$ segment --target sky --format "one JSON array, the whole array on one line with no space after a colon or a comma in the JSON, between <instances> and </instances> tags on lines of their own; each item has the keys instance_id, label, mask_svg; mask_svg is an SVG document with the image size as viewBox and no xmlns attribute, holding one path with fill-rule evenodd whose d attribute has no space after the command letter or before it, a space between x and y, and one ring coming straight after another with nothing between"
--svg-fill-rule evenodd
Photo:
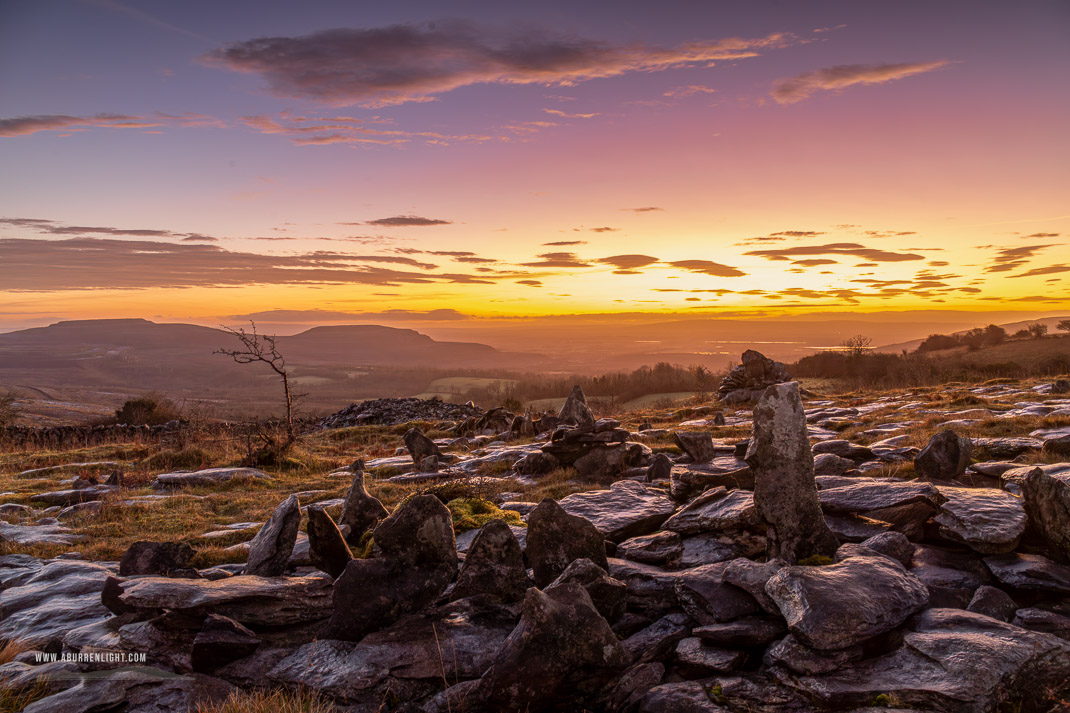
<instances>
[{"instance_id":1,"label":"sky","mask_svg":"<svg viewBox=\"0 0 1070 713\"><path fill-rule=\"evenodd\" d=\"M1070 310L1070 140L1070 6L1064 0L836 1L491 2L483 0L370 3L327 1L0 0L0 330L39 325L62 319L130 317L211 323L272 315L292 322L438 322L584 314L770 315L838 311L967 310L1054 314Z\"/></svg>"}]
</instances>

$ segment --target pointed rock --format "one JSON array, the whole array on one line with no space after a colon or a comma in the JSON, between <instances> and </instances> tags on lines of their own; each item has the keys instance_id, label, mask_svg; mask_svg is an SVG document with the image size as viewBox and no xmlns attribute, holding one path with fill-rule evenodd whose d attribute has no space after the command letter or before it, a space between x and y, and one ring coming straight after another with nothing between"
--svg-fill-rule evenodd
<instances>
[{"instance_id":1,"label":"pointed rock","mask_svg":"<svg viewBox=\"0 0 1070 713\"><path fill-rule=\"evenodd\" d=\"M568 514L553 498L546 498L528 515L528 534L526 542L526 556L533 569L536 586L546 587L576 559L586 558L604 569L608 569L604 538L597 528L585 518Z\"/></svg>"},{"instance_id":2,"label":"pointed rock","mask_svg":"<svg viewBox=\"0 0 1070 713\"><path fill-rule=\"evenodd\" d=\"M310 506L308 510L308 521L307 528L310 558L313 566L336 578L341 575L348 563L352 558L352 554L341 533L333 520L323 507Z\"/></svg>"},{"instance_id":3,"label":"pointed rock","mask_svg":"<svg viewBox=\"0 0 1070 713\"><path fill-rule=\"evenodd\" d=\"M437 445L429 438L417 427L413 427L406 432L403 437L405 445L411 456L414 464L419 465L427 458L432 457L441 459L442 455Z\"/></svg>"},{"instance_id":4,"label":"pointed rock","mask_svg":"<svg viewBox=\"0 0 1070 713\"><path fill-rule=\"evenodd\" d=\"M1033 468L1022 482L1022 493L1024 506L1028 517L1028 529L1039 539L1047 545L1053 558L1065 563L1070 563L1070 473L1050 475L1040 468Z\"/></svg>"},{"instance_id":5,"label":"pointed rock","mask_svg":"<svg viewBox=\"0 0 1070 713\"><path fill-rule=\"evenodd\" d=\"M611 577L606 570L596 565L588 559L584 558L573 561L560 576L544 590L549 592L571 582L579 584L586 590L599 613L610 623L616 622L625 613L627 588L625 584Z\"/></svg>"},{"instance_id":6,"label":"pointed rock","mask_svg":"<svg viewBox=\"0 0 1070 713\"><path fill-rule=\"evenodd\" d=\"M388 516L389 512L381 502L367 492L364 483L364 473L362 467L355 467L353 480L345 498L338 524L340 530L350 545L357 545L365 532L373 527L381 520Z\"/></svg>"},{"instance_id":7,"label":"pointed rock","mask_svg":"<svg viewBox=\"0 0 1070 713\"><path fill-rule=\"evenodd\" d=\"M177 570L187 569L195 551L186 543L139 541L134 543L126 550L119 564L119 576L167 574Z\"/></svg>"},{"instance_id":8,"label":"pointed rock","mask_svg":"<svg viewBox=\"0 0 1070 713\"><path fill-rule=\"evenodd\" d=\"M587 404L585 396L580 386L576 385L560 410L558 418L562 423L571 424L582 427L593 427L595 423L594 417Z\"/></svg>"},{"instance_id":9,"label":"pointed rock","mask_svg":"<svg viewBox=\"0 0 1070 713\"><path fill-rule=\"evenodd\" d=\"M494 595L506 603L520 600L529 586L529 582L523 560L522 552L517 539L508 525L500 520L492 520L480 529L467 553L450 597L451 601L480 594Z\"/></svg>"},{"instance_id":10,"label":"pointed rock","mask_svg":"<svg viewBox=\"0 0 1070 713\"><path fill-rule=\"evenodd\" d=\"M248 561L242 574L269 577L279 576L284 572L297 539L298 529L300 522L300 504L296 495L291 495L277 507L269 519L250 543Z\"/></svg>"},{"instance_id":11,"label":"pointed rock","mask_svg":"<svg viewBox=\"0 0 1070 713\"><path fill-rule=\"evenodd\" d=\"M839 546L838 540L828 527L823 517L814 478L813 457L809 443L807 427L797 381L767 387L754 408L754 429L745 458L755 478L754 503L758 516L768 527L768 557L783 559L791 563L815 555L831 556Z\"/></svg>"}]
</instances>

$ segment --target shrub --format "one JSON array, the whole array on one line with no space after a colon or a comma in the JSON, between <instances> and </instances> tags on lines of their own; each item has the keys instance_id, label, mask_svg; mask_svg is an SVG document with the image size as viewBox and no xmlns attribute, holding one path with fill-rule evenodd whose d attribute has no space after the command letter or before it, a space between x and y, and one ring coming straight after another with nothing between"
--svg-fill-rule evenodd
<instances>
[{"instance_id":1,"label":"shrub","mask_svg":"<svg viewBox=\"0 0 1070 713\"><path fill-rule=\"evenodd\" d=\"M13 391L6 391L0 394L0 428L11 425L17 420L19 413L15 405L16 397Z\"/></svg>"},{"instance_id":2,"label":"shrub","mask_svg":"<svg viewBox=\"0 0 1070 713\"><path fill-rule=\"evenodd\" d=\"M447 503L447 507L452 514L455 533L480 528L492 520L502 520L510 525L523 526L524 522L517 511L504 511L489 501L479 498L458 498Z\"/></svg>"},{"instance_id":3,"label":"shrub","mask_svg":"<svg viewBox=\"0 0 1070 713\"><path fill-rule=\"evenodd\" d=\"M161 425L182 418L179 410L171 401L160 395L151 393L136 398L127 400L116 412L111 422L116 424L139 425Z\"/></svg>"}]
</instances>

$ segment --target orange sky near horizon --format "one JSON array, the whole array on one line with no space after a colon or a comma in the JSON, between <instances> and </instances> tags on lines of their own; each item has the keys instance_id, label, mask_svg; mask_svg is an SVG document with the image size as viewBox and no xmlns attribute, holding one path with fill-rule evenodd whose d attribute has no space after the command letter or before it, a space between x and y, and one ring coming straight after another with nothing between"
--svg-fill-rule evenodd
<instances>
[{"instance_id":1,"label":"orange sky near horizon","mask_svg":"<svg viewBox=\"0 0 1070 713\"><path fill-rule=\"evenodd\" d=\"M352 314L354 321L524 317L581 313L724 314L943 309L1054 314L1070 310L1070 160L1070 98L1064 88L1070 64L1070 9L1057 2L869 5L830 1L789 8L773 3L681 5L657 15L642 3L507 8L475 0L443 6L416 0L361 13L332 2L311 3L303 14L284 4L127 2L7 6L0 13L0 89L6 101L0 128L0 330L75 318L128 317L213 323L264 311L288 310L294 322Z\"/></svg>"}]
</instances>

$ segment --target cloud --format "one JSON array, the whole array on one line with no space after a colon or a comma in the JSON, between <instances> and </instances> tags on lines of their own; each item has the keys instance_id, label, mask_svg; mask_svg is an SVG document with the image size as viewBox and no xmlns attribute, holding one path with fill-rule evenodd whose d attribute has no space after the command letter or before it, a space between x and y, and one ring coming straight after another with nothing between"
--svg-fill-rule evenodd
<instances>
[{"instance_id":1,"label":"cloud","mask_svg":"<svg viewBox=\"0 0 1070 713\"><path fill-rule=\"evenodd\" d=\"M543 243L542 245L545 246L560 247L569 246L582 245L587 243L587 241L582 241L578 240L576 241L559 241Z\"/></svg>"},{"instance_id":2,"label":"cloud","mask_svg":"<svg viewBox=\"0 0 1070 713\"><path fill-rule=\"evenodd\" d=\"M999 248L990 265L985 268L985 272L991 273L1008 272L1023 266L1038 253L1051 247L1055 247L1056 243L1026 246Z\"/></svg>"},{"instance_id":3,"label":"cloud","mask_svg":"<svg viewBox=\"0 0 1070 713\"><path fill-rule=\"evenodd\" d=\"M588 229L592 232L600 233L611 232L616 232L620 230L618 228L608 227L597 227Z\"/></svg>"},{"instance_id":4,"label":"cloud","mask_svg":"<svg viewBox=\"0 0 1070 713\"><path fill-rule=\"evenodd\" d=\"M469 319L470 316L453 309L444 308L427 311L416 311L395 309L378 312L351 312L314 309L308 310L295 310L279 309L227 316L229 320L268 322L295 322L299 323L316 322L351 322L355 320L398 321L455 321Z\"/></svg>"},{"instance_id":5,"label":"cloud","mask_svg":"<svg viewBox=\"0 0 1070 713\"><path fill-rule=\"evenodd\" d=\"M542 260L524 263L520 264L525 267L552 267L559 268L582 267L592 267L590 263L578 257L575 253L569 252L551 252L536 255Z\"/></svg>"},{"instance_id":6,"label":"cloud","mask_svg":"<svg viewBox=\"0 0 1070 713\"><path fill-rule=\"evenodd\" d=\"M564 118L577 118L588 119L596 117L600 115L599 113L568 113L560 110L552 109L544 109L542 110L546 113Z\"/></svg>"},{"instance_id":7,"label":"cloud","mask_svg":"<svg viewBox=\"0 0 1070 713\"><path fill-rule=\"evenodd\" d=\"M167 230L138 228L132 229L98 226L87 226L65 225L53 220L24 218L0 218L0 225L5 225L21 228L27 228L41 234L62 235L102 235L132 237L178 238L187 242L197 241L216 242L218 238L195 233L184 233Z\"/></svg>"},{"instance_id":8,"label":"cloud","mask_svg":"<svg viewBox=\"0 0 1070 713\"><path fill-rule=\"evenodd\" d=\"M623 210L637 213L658 212L665 210L661 207L651 206L646 207L630 208L621 209Z\"/></svg>"},{"instance_id":9,"label":"cloud","mask_svg":"<svg viewBox=\"0 0 1070 713\"><path fill-rule=\"evenodd\" d=\"M783 47L798 41L793 35L778 33L755 39L734 38L691 42L671 49L638 44L622 45L531 30L506 32L459 21L443 21L428 25L400 24L377 28L338 28L295 37L263 37L227 45L202 57L206 64L262 77L272 93L284 97L311 99L332 104L378 106L433 100L435 95L475 84L534 84L548 86L572 85L586 80L683 67L708 66L717 60L734 60L757 56L760 50Z\"/></svg>"},{"instance_id":10,"label":"cloud","mask_svg":"<svg viewBox=\"0 0 1070 713\"><path fill-rule=\"evenodd\" d=\"M268 255L227 250L215 245L79 237L57 240L0 238L0 264L4 265L3 291L62 291L67 290L169 288L203 286L233 286L257 284L360 284L390 286L435 283L466 284L493 284L499 276L476 277L468 274L408 271L363 264L360 257L342 253L320 251L291 255Z\"/></svg>"},{"instance_id":11,"label":"cloud","mask_svg":"<svg viewBox=\"0 0 1070 713\"><path fill-rule=\"evenodd\" d=\"M801 101L822 90L839 90L856 85L878 84L936 70L949 65L947 60L931 62L871 65L839 65L801 74L777 83L771 93L775 101L781 104L788 104Z\"/></svg>"},{"instance_id":12,"label":"cloud","mask_svg":"<svg viewBox=\"0 0 1070 713\"><path fill-rule=\"evenodd\" d=\"M825 258L819 258L815 259L806 259L793 261L792 264L800 267L811 267L824 265L839 264L838 261Z\"/></svg>"},{"instance_id":13,"label":"cloud","mask_svg":"<svg viewBox=\"0 0 1070 713\"><path fill-rule=\"evenodd\" d=\"M1070 271L1070 265L1064 264L1059 264L1039 268L1035 268L1024 273L1010 276L1009 277L1014 278L1031 277L1044 275L1061 273Z\"/></svg>"},{"instance_id":14,"label":"cloud","mask_svg":"<svg viewBox=\"0 0 1070 713\"><path fill-rule=\"evenodd\" d=\"M700 94L711 94L716 92L715 89L702 85L689 85L687 86L677 87L664 92L663 96L678 98L683 98Z\"/></svg>"},{"instance_id":15,"label":"cloud","mask_svg":"<svg viewBox=\"0 0 1070 713\"><path fill-rule=\"evenodd\" d=\"M1024 239L1038 239L1053 238L1058 237L1061 235L1058 233L1036 233L1025 236L1020 236Z\"/></svg>"},{"instance_id":16,"label":"cloud","mask_svg":"<svg viewBox=\"0 0 1070 713\"><path fill-rule=\"evenodd\" d=\"M674 267L697 273L721 277L735 277L744 276L747 274L733 267L705 260L683 260L670 262L668 264Z\"/></svg>"},{"instance_id":17,"label":"cloud","mask_svg":"<svg viewBox=\"0 0 1070 713\"><path fill-rule=\"evenodd\" d=\"M658 258L639 254L626 254L607 257L598 259L599 263L611 265L617 268L613 274L639 274L636 269L647 266L658 262Z\"/></svg>"},{"instance_id":18,"label":"cloud","mask_svg":"<svg viewBox=\"0 0 1070 713\"><path fill-rule=\"evenodd\" d=\"M918 260L925 259L920 255L909 253L899 253L869 248L857 243L831 243L817 246L799 246L788 248L762 250L746 252L745 255L760 256L772 260L786 260L799 256L822 255L849 255L875 262L894 262Z\"/></svg>"},{"instance_id":19,"label":"cloud","mask_svg":"<svg viewBox=\"0 0 1070 713\"><path fill-rule=\"evenodd\" d=\"M772 233L767 237L792 237L797 238L814 237L826 234L825 232L802 230L789 230L785 231L781 231Z\"/></svg>"},{"instance_id":20,"label":"cloud","mask_svg":"<svg viewBox=\"0 0 1070 713\"><path fill-rule=\"evenodd\" d=\"M542 287L543 283L541 281L533 279L525 279L521 280L516 280L517 284L522 284L527 286L536 287Z\"/></svg>"},{"instance_id":21,"label":"cloud","mask_svg":"<svg viewBox=\"0 0 1070 713\"><path fill-rule=\"evenodd\" d=\"M452 221L428 218L412 215L400 215L396 216L368 221L368 225L392 227L412 227L423 226L444 225L451 224Z\"/></svg>"},{"instance_id":22,"label":"cloud","mask_svg":"<svg viewBox=\"0 0 1070 713\"><path fill-rule=\"evenodd\" d=\"M58 115L31 115L0 120L0 137L14 137L30 135L44 131L80 131L91 128L136 129L150 129L166 127L225 127L225 122L200 114L189 113L176 115L158 112L147 117L118 114L99 114L88 116Z\"/></svg>"}]
</instances>

